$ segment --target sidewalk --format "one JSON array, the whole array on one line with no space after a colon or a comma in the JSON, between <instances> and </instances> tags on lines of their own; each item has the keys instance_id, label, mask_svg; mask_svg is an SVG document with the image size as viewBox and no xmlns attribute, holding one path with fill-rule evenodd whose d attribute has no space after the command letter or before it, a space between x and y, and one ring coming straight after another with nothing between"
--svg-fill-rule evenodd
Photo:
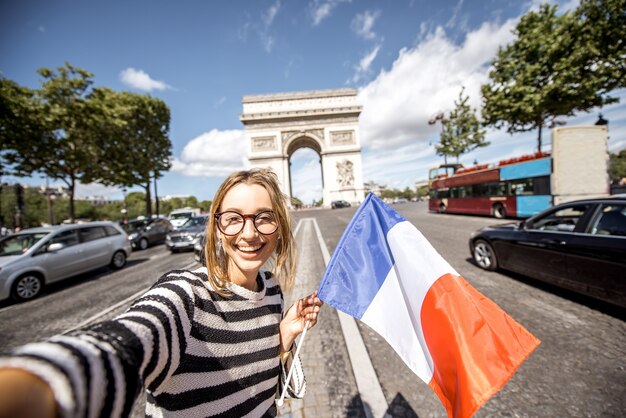
<instances>
[{"instance_id":1,"label":"sidewalk","mask_svg":"<svg viewBox=\"0 0 626 418\"><path fill-rule=\"evenodd\" d=\"M319 316L317 325L308 332L300 352L307 383L306 396L300 400L286 400L284 405L279 409L279 418L342 418L365 417L363 406L358 390L337 313L334 309L323 306ZM324 261L312 221L302 220L296 235L299 254L297 279L290 293L285 294L285 306L289 307L297 299L307 295L317 288L325 270Z\"/></svg>"}]
</instances>

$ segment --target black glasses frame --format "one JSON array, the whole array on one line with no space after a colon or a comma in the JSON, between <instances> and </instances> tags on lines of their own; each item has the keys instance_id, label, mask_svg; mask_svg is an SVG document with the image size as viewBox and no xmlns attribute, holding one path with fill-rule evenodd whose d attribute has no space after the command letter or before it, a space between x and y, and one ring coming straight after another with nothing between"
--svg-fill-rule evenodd
<instances>
[{"instance_id":1,"label":"black glasses frame","mask_svg":"<svg viewBox=\"0 0 626 418\"><path fill-rule=\"evenodd\" d=\"M276 224L276 228L272 232L268 233L261 232L256 225L256 221L259 216L265 214L269 213L275 216L274 211L270 210L266 210L253 214L242 214L238 212L234 211L226 211L215 214L216 223L219 230L224 234L228 236L233 236L238 234L242 232L245 227L246 220L251 219L254 227L257 232L263 235L272 235L277 231L278 227L278 221ZM235 233L231 234L225 232L222 228L220 221L221 216L230 213L235 214L243 218L243 222L239 231Z\"/></svg>"}]
</instances>

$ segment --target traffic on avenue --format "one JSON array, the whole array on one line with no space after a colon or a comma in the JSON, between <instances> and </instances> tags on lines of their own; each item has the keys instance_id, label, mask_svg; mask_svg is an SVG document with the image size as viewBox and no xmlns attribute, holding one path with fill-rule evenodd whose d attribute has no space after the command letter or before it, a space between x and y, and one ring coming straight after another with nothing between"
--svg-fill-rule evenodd
<instances>
[{"instance_id":1,"label":"traffic on avenue","mask_svg":"<svg viewBox=\"0 0 626 418\"><path fill-rule=\"evenodd\" d=\"M626 413L626 315L624 309L515 273L485 270L474 261L468 244L471 234L486 226L511 222L490 217L429 213L426 202L407 202L392 205L398 212L417 227L451 266L479 291L492 300L542 342L505 385L476 413L476 417L623 417ZM336 311L324 305L318 323L303 342L301 354L307 381L307 394L303 400L289 402L279 410L282 417L410 417L446 417L446 411L432 390L410 371L381 336L357 321L357 337L347 332ZM154 244L143 250L134 249L121 270L105 266L45 287L39 297L21 302L7 300L0 302L0 354L6 354L18 346L113 317L124 311L134 299L143 293L164 273L173 269L195 269L200 267L192 251L171 251L163 244ZM332 209L299 210L293 213L299 255L296 285L286 296L286 303L308 294L318 286L325 269L325 251L331 254L357 207L349 206ZM145 395L141 395L135 405L132 417L144 416ZM355 339L362 340L365 356L356 358L351 350ZM374 378L365 385L361 382L367 368L372 368Z\"/></svg>"}]
</instances>

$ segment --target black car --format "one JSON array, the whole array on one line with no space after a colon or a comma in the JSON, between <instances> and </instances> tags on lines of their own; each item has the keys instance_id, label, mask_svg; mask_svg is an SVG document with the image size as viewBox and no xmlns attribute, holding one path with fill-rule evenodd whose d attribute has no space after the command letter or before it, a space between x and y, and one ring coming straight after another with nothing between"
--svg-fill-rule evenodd
<instances>
[{"instance_id":1,"label":"black car","mask_svg":"<svg viewBox=\"0 0 626 418\"><path fill-rule=\"evenodd\" d=\"M179 228L167 234L165 243L167 248L172 252L185 251L193 250L195 244L199 239L206 226L208 215L201 215L199 216L191 217Z\"/></svg>"},{"instance_id":2,"label":"black car","mask_svg":"<svg viewBox=\"0 0 626 418\"><path fill-rule=\"evenodd\" d=\"M169 220L161 218L147 218L141 217L122 224L123 229L127 232L129 240L133 249L138 249L143 250L152 245L163 243L165 240L167 233L171 231L173 227Z\"/></svg>"},{"instance_id":3,"label":"black car","mask_svg":"<svg viewBox=\"0 0 626 418\"><path fill-rule=\"evenodd\" d=\"M612 197L610 198L582 200L561 204L544 211L522 222L487 227L473 233L469 241L470 251L477 265L486 270L504 269L512 271L608 302L621 307L626 307L626 197Z\"/></svg>"},{"instance_id":4,"label":"black car","mask_svg":"<svg viewBox=\"0 0 626 418\"><path fill-rule=\"evenodd\" d=\"M203 265L205 264L205 259L206 259L205 255L206 233L205 229L200 235L199 239L195 242L194 247L194 260L199 263Z\"/></svg>"},{"instance_id":5,"label":"black car","mask_svg":"<svg viewBox=\"0 0 626 418\"><path fill-rule=\"evenodd\" d=\"M340 208L344 208L349 207L352 205L350 203L344 200L337 200L331 202L331 208L333 209Z\"/></svg>"}]
</instances>

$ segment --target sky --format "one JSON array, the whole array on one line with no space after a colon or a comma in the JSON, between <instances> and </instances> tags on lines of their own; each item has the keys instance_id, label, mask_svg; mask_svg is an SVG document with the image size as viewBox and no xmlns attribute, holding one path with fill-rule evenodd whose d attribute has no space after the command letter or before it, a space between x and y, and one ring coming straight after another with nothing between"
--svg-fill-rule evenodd
<instances>
[{"instance_id":1,"label":"sky","mask_svg":"<svg viewBox=\"0 0 626 418\"><path fill-rule=\"evenodd\" d=\"M514 39L512 32L520 17L540 4L538 0L399 0L391 1L357 0L240 0L218 1L111 0L103 2L88 0L1 0L0 5L0 75L32 89L41 86L37 69L61 67L66 62L94 73L94 86L151 95L162 99L171 109L172 168L158 181L158 196L194 195L201 200L211 200L219 184L231 171L247 168L247 147L240 118L243 97L249 95L345 88L355 88L362 111L359 121L364 180L401 190L427 178L428 169L444 161L434 150L442 126L427 124L436 113L451 111L463 86L473 108L481 109L480 85L488 82L489 67L498 49ZM536 131L511 135L502 130L488 129L486 136L491 145L460 156L461 164L489 163L536 151ZM294 195L307 204L322 197L321 168L316 152L301 148L291 158ZM626 90L614 91L621 103L562 119L569 126L594 124L600 111L609 122L609 150L614 153L626 147ZM121 200L121 189L83 183L77 187L77 196L102 196ZM579 0L551 1L561 12L575 9ZM18 179L5 176L2 181L44 184L42 178ZM550 148L550 134L544 131L543 142Z\"/></svg>"}]
</instances>

